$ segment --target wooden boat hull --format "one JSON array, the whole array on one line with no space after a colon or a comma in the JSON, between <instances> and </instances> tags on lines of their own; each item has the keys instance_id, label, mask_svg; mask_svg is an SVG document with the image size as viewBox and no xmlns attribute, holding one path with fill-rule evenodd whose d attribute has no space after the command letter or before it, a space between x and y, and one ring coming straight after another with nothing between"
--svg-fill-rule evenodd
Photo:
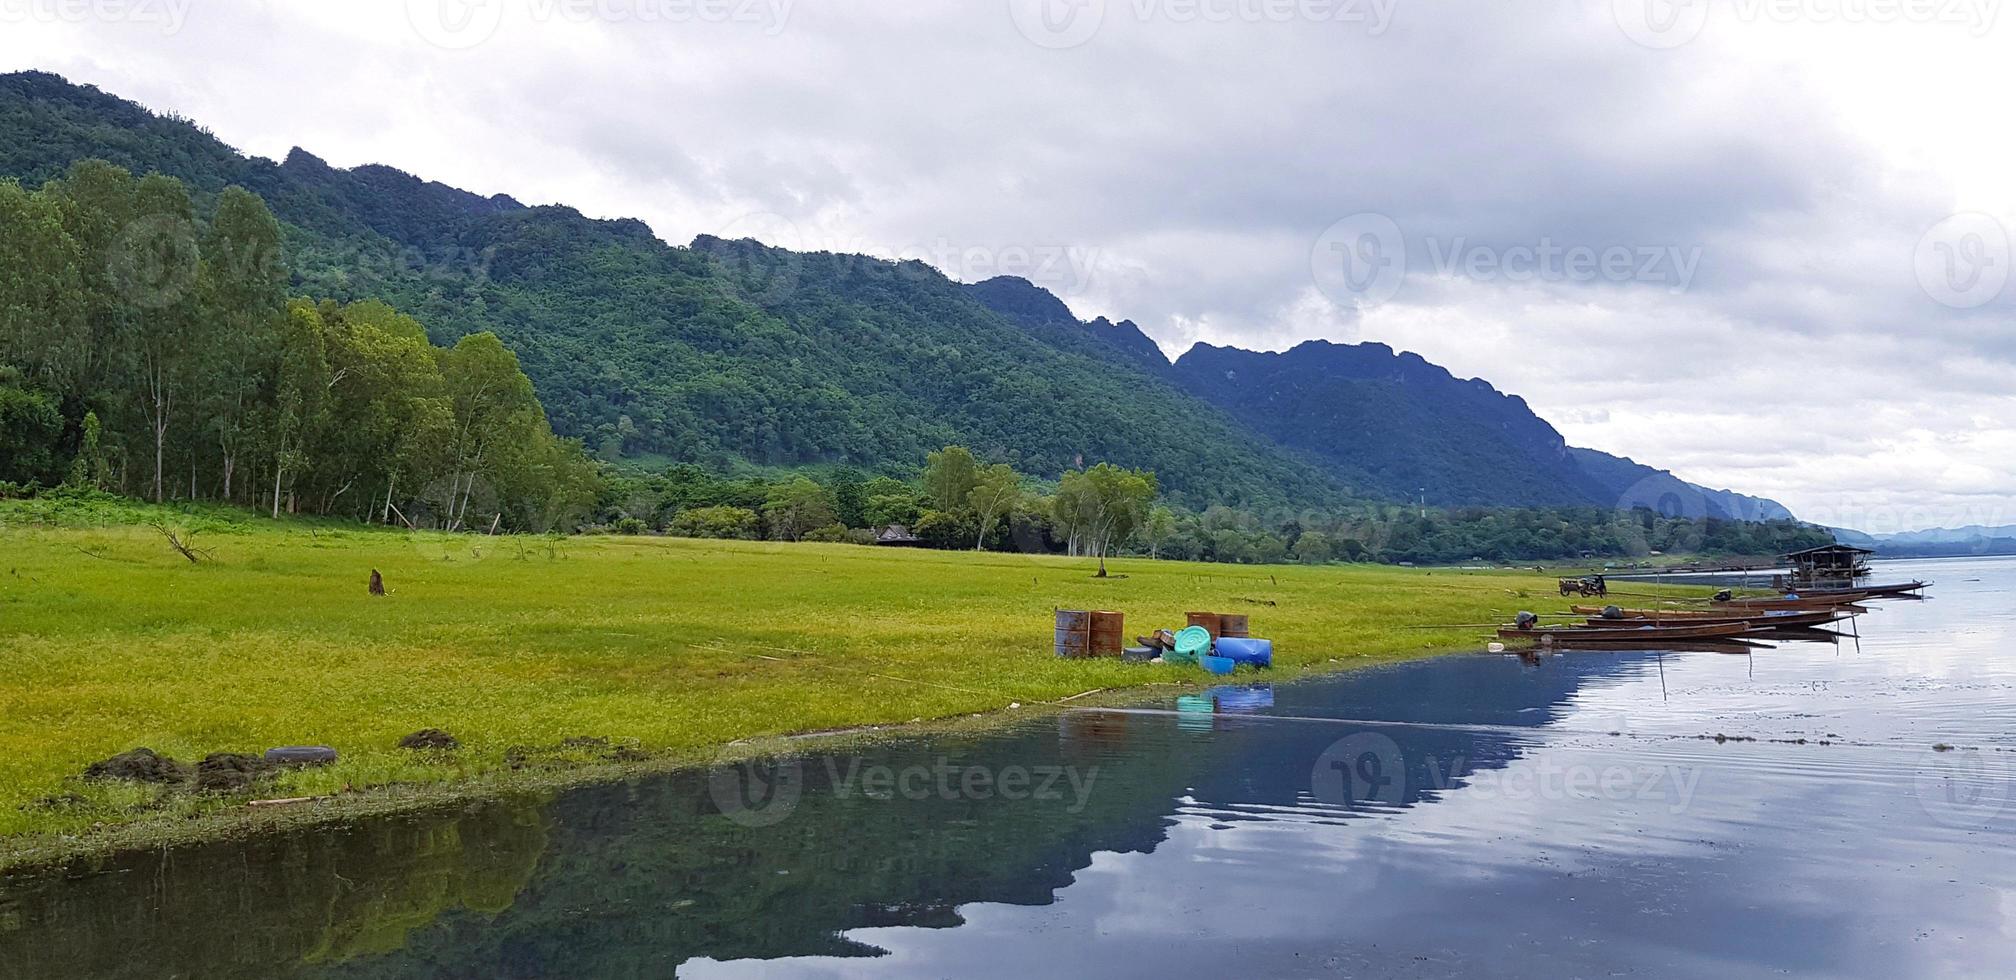
<instances>
[{"instance_id":1,"label":"wooden boat hull","mask_svg":"<svg viewBox=\"0 0 2016 980\"><path fill-rule=\"evenodd\" d=\"M1582 643L1607 642L1657 642L1663 640L1738 638L1753 628L1746 622L1676 625L1655 625L1648 623L1619 628L1596 628L1577 626L1522 629L1515 627L1501 627L1497 634L1504 639L1529 639L1539 643L1551 636L1555 642Z\"/></svg>"},{"instance_id":2,"label":"wooden boat hull","mask_svg":"<svg viewBox=\"0 0 2016 980\"><path fill-rule=\"evenodd\" d=\"M1798 590L1797 594L1803 597L1826 598L1861 593L1869 597L1900 597L1912 595L1922 590L1931 583L1915 580L1910 582L1879 585L1869 585L1844 588L1823 588Z\"/></svg>"},{"instance_id":3,"label":"wooden boat hull","mask_svg":"<svg viewBox=\"0 0 2016 980\"><path fill-rule=\"evenodd\" d=\"M1859 607L1860 603L1870 598L1865 592L1837 596L1791 599L1742 599L1711 603L1709 609L1722 610L1818 609Z\"/></svg>"},{"instance_id":4,"label":"wooden boat hull","mask_svg":"<svg viewBox=\"0 0 2016 980\"><path fill-rule=\"evenodd\" d=\"M1648 624L1659 625L1701 625L1713 623L1746 623L1757 628L1776 629L1814 627L1837 621L1847 614L1831 609L1809 611L1765 611L1750 615L1706 613L1688 613L1676 615L1659 611L1628 611L1622 619L1609 619L1599 616L1588 616L1586 621L1591 627L1632 626Z\"/></svg>"}]
</instances>

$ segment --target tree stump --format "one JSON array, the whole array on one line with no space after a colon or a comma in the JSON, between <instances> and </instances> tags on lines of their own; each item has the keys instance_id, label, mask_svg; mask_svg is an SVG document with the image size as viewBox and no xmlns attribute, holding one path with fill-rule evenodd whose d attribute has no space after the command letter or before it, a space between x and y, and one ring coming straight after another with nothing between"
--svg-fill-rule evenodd
<instances>
[{"instance_id":1,"label":"tree stump","mask_svg":"<svg viewBox=\"0 0 2016 980\"><path fill-rule=\"evenodd\" d=\"M386 593L382 578L378 570L374 569L370 572L369 587L369 593L374 596L384 596Z\"/></svg>"}]
</instances>

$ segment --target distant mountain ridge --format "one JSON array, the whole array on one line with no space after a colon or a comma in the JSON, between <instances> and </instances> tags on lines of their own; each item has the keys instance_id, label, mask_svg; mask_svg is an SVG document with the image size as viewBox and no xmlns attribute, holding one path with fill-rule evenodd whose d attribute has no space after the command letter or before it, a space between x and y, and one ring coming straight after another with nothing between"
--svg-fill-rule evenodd
<instances>
[{"instance_id":1,"label":"distant mountain ridge","mask_svg":"<svg viewBox=\"0 0 2016 980\"><path fill-rule=\"evenodd\" d=\"M528 206L506 195L480 195L374 164L342 170L297 147L280 162L241 155L195 125L43 72L0 75L0 175L39 185L85 157L182 178L202 197L237 183L262 195L283 222L297 292L340 300L380 296L426 323L437 342L491 329L516 350L559 432L580 437L607 458L777 465L846 463L891 473L913 469L929 449L955 441L1044 477L1097 460L1155 469L1179 502L1326 506L1362 499L1427 500L1435 505L1646 506L1680 516L1789 517L1775 502L1695 486L1630 460L1570 446L1521 399L1380 344L1307 343L1278 354L1198 345L1173 364L1133 321L1078 320L1058 297L1018 277L960 284L924 264L785 250L700 235L688 248L668 245L637 219L591 219L566 206Z\"/></svg>"},{"instance_id":2,"label":"distant mountain ridge","mask_svg":"<svg viewBox=\"0 0 2016 980\"><path fill-rule=\"evenodd\" d=\"M1873 534L1846 528L1828 528L1840 543L1871 549L1881 556L1898 557L1954 557L1976 555L2016 555L2016 525L1986 526L1977 524L1953 528L1940 528Z\"/></svg>"},{"instance_id":3,"label":"distant mountain ridge","mask_svg":"<svg viewBox=\"0 0 2016 980\"><path fill-rule=\"evenodd\" d=\"M1697 485L1629 459L1570 445L1517 395L1504 394L1481 379L1462 379L1417 355L1379 343L1341 344L1312 339L1284 352L1258 352L1198 343L1172 364L1133 322L1079 321L1059 298L1024 279L999 277L965 287L977 299L1050 342L1085 349L1088 340L1118 359L1163 375L1275 441L1302 452L1339 476L1389 499L1424 499L1431 505L1479 505L1646 507L1669 515L1757 520L1792 519L1791 512L1776 501Z\"/></svg>"}]
</instances>

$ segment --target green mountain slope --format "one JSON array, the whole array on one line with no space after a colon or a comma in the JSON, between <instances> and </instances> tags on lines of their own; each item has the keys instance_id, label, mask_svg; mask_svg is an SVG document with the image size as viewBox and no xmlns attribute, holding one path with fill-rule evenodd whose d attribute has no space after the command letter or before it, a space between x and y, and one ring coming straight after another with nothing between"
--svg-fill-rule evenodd
<instances>
[{"instance_id":1,"label":"green mountain slope","mask_svg":"<svg viewBox=\"0 0 2016 980\"><path fill-rule=\"evenodd\" d=\"M45 73L0 74L0 174L35 186L82 158L103 158L137 172L167 172L212 197L233 183L260 193L282 221L296 292L339 300L383 298L425 323L436 344L491 330L516 352L557 432L582 438L603 457L774 466L844 463L893 474L911 471L929 450L954 441L1045 478L1098 460L1153 469L1178 503L1332 505L1356 498L1414 500L1424 487L1430 504L1650 506L1676 515L1763 518L1786 515L1776 503L1698 487L1630 460L1571 447L1519 399L1382 345L1306 344L1279 355L1199 345L1172 365L1133 322L1078 321L1055 295L1010 276L962 286L927 266L824 253L806 254L702 236L687 247L665 245L639 220L592 220L565 206L528 207L504 195L484 197L377 165L338 170L299 148L280 163L241 155L197 126Z\"/></svg>"},{"instance_id":2,"label":"green mountain slope","mask_svg":"<svg viewBox=\"0 0 2016 980\"><path fill-rule=\"evenodd\" d=\"M37 184L87 156L180 177L204 194L238 183L263 195L283 222L299 291L339 299L380 296L423 320L438 343L490 329L517 352L558 432L582 437L606 455L774 465L844 462L886 471L909 470L932 448L956 441L1045 477L1094 460L1155 469L1172 495L1187 503L1335 503L1351 493L1345 483L1256 436L1220 411L1137 369L1040 342L929 267L834 255L803 255L703 238L687 249L662 244L641 222L591 220L565 207L526 207L506 197L484 198L375 165L341 171L298 149L280 164L239 155L197 127L44 73L0 76L0 174Z\"/></svg>"}]
</instances>

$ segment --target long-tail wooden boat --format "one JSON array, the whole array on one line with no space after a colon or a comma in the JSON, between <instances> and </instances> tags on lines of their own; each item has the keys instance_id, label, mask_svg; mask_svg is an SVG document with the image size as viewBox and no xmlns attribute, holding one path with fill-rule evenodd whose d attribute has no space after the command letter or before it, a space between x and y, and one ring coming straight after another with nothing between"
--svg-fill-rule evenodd
<instances>
[{"instance_id":1,"label":"long-tail wooden boat","mask_svg":"<svg viewBox=\"0 0 2016 980\"><path fill-rule=\"evenodd\" d=\"M1847 608L1851 607L1860 608L1861 603L1871 598L1869 594L1861 592L1820 596L1792 598L1747 598L1713 601L1708 608L1713 609L1809 609L1835 607Z\"/></svg>"},{"instance_id":2,"label":"long-tail wooden boat","mask_svg":"<svg viewBox=\"0 0 2016 980\"><path fill-rule=\"evenodd\" d=\"M1766 639L1788 641L1837 643L1842 639L1852 638L1852 634L1816 627L1788 627L1758 630L1747 636Z\"/></svg>"},{"instance_id":3,"label":"long-tail wooden boat","mask_svg":"<svg viewBox=\"0 0 2016 980\"><path fill-rule=\"evenodd\" d=\"M1746 623L1758 628L1785 628L1816 627L1845 618L1847 613L1830 608L1809 611L1795 610L1765 610L1747 614L1738 613L1690 612L1676 614L1658 610L1629 610L1620 618L1607 618L1600 615L1588 615L1586 621L1591 626L1631 626L1647 624L1664 625L1691 625L1713 623ZM1576 607L1578 613L1584 607Z\"/></svg>"},{"instance_id":4,"label":"long-tail wooden boat","mask_svg":"<svg viewBox=\"0 0 2016 980\"><path fill-rule=\"evenodd\" d=\"M1515 626L1502 627L1496 632L1504 639L1528 639L1540 642L1551 636L1555 642L1577 643L1627 641L1655 641L1667 639L1712 639L1737 637L1753 629L1748 622L1660 625L1646 623L1614 628L1596 628L1581 626L1544 627L1521 629Z\"/></svg>"},{"instance_id":5,"label":"long-tail wooden boat","mask_svg":"<svg viewBox=\"0 0 2016 980\"><path fill-rule=\"evenodd\" d=\"M1921 580L1914 580L1909 582L1878 585L1866 585L1839 587L1805 588L1797 590L1796 594L1803 597L1831 598L1860 592L1870 598L1885 597L1900 597L1911 596L1927 587L1931 583Z\"/></svg>"},{"instance_id":6,"label":"long-tail wooden boat","mask_svg":"<svg viewBox=\"0 0 2016 980\"><path fill-rule=\"evenodd\" d=\"M1554 644L1553 647L1583 653L1656 651L1681 653L1700 652L1706 653L1743 654L1759 650L1776 649L1772 644L1757 641L1746 636L1742 638L1704 639L1669 639L1650 641L1607 641L1595 643ZM1531 656L1540 651L1535 648L1522 648L1514 652L1521 656Z\"/></svg>"}]
</instances>

